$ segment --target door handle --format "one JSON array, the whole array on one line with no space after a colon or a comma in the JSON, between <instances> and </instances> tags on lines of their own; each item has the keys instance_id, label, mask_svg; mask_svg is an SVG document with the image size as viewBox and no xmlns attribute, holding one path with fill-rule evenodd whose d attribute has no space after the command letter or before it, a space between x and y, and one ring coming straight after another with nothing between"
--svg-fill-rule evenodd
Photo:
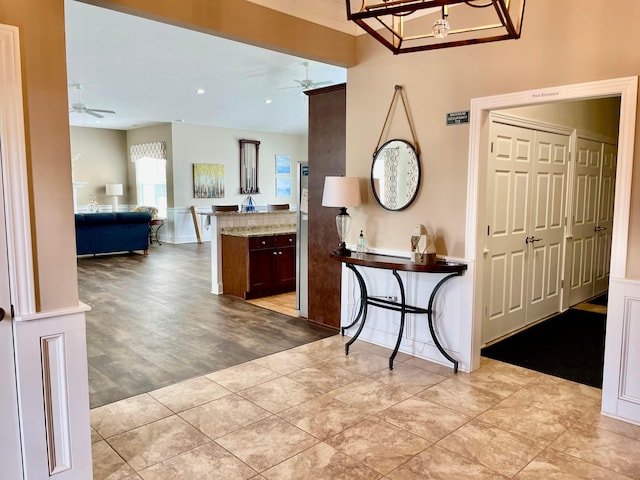
<instances>
[{"instance_id":1,"label":"door handle","mask_svg":"<svg viewBox=\"0 0 640 480\"><path fill-rule=\"evenodd\" d=\"M5 317L5 313L6 313L4 309L0 307L0 321L2 321Z\"/></svg>"},{"instance_id":2,"label":"door handle","mask_svg":"<svg viewBox=\"0 0 640 480\"><path fill-rule=\"evenodd\" d=\"M537 242L542 240L542 238L536 238L533 236L529 237L526 237L525 239L525 243L527 244Z\"/></svg>"},{"instance_id":3,"label":"door handle","mask_svg":"<svg viewBox=\"0 0 640 480\"><path fill-rule=\"evenodd\" d=\"M596 232L600 232L601 231L606 230L606 227L599 226L595 226L597 227L594 227L594 231Z\"/></svg>"}]
</instances>

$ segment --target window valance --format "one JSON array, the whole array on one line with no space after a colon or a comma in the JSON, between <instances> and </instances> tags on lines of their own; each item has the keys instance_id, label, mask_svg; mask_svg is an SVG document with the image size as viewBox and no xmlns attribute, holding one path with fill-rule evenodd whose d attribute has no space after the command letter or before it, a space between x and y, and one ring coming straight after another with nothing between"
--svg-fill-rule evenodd
<instances>
[{"instance_id":1,"label":"window valance","mask_svg":"<svg viewBox=\"0 0 640 480\"><path fill-rule=\"evenodd\" d=\"M166 142L155 142L151 143L139 144L131 145L130 149L130 153L131 161L134 162L141 158L153 158L166 160Z\"/></svg>"}]
</instances>

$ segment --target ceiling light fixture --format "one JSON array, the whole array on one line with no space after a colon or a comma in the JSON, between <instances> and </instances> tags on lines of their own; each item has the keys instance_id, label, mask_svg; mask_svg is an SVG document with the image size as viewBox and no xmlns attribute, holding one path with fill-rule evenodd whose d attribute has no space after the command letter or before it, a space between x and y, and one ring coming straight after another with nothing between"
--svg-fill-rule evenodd
<instances>
[{"instance_id":1,"label":"ceiling light fixture","mask_svg":"<svg viewBox=\"0 0 640 480\"><path fill-rule=\"evenodd\" d=\"M271 104L272 102L272 100L270 99L265 99L264 102L266 104Z\"/></svg>"},{"instance_id":2,"label":"ceiling light fixture","mask_svg":"<svg viewBox=\"0 0 640 480\"><path fill-rule=\"evenodd\" d=\"M346 0L347 18L362 28L370 35L388 48L395 54L405 53L520 38L524 14L525 0Z\"/></svg>"},{"instance_id":3,"label":"ceiling light fixture","mask_svg":"<svg viewBox=\"0 0 640 480\"><path fill-rule=\"evenodd\" d=\"M202 88L198 88L196 91L197 94L200 95L204 94L205 92L206 91Z\"/></svg>"},{"instance_id":4,"label":"ceiling light fixture","mask_svg":"<svg viewBox=\"0 0 640 480\"><path fill-rule=\"evenodd\" d=\"M435 21L432 30L434 37L441 39L447 36L450 30L450 25L448 21L448 6L442 6L442 18Z\"/></svg>"}]
</instances>

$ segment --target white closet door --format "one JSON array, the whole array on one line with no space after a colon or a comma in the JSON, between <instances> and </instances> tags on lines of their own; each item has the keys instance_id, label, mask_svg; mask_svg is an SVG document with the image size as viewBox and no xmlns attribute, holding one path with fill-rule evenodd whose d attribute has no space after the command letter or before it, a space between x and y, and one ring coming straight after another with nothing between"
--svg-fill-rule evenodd
<instances>
[{"instance_id":1,"label":"white closet door","mask_svg":"<svg viewBox=\"0 0 640 480\"><path fill-rule=\"evenodd\" d=\"M590 140L578 138L576 156L573 198L572 231L573 239L573 250L569 275L570 281L569 304L574 305L587 299L593 295L595 278L595 267L594 262L596 247L596 239L598 203L598 193L600 174L602 163L602 143Z\"/></svg>"},{"instance_id":2,"label":"white closet door","mask_svg":"<svg viewBox=\"0 0 640 480\"><path fill-rule=\"evenodd\" d=\"M611 248L613 221L613 214L615 191L614 192L617 160L617 146L604 143L598 203L598 210L596 232L595 269L595 278L593 296L604 292L608 289L611 254Z\"/></svg>"},{"instance_id":3,"label":"white closet door","mask_svg":"<svg viewBox=\"0 0 640 480\"><path fill-rule=\"evenodd\" d=\"M492 148L489 157L487 176L488 180L487 199L487 239L485 251L485 259L483 341L491 340L526 325L527 267L527 242L530 208L529 204L531 179L533 172L534 131L509 125L492 122L491 129Z\"/></svg>"},{"instance_id":4,"label":"white closet door","mask_svg":"<svg viewBox=\"0 0 640 480\"><path fill-rule=\"evenodd\" d=\"M566 194L570 136L538 131L535 134L534 161L534 173L532 177L530 225L528 230L530 235L528 258L528 273L529 281L527 301L527 316L526 323L531 323L560 310L562 272L563 268L565 202Z\"/></svg>"},{"instance_id":5,"label":"white closet door","mask_svg":"<svg viewBox=\"0 0 640 480\"><path fill-rule=\"evenodd\" d=\"M570 136L540 131L493 121L491 125L491 148L488 165L487 239L485 253L483 341L487 342L561 310L561 300L565 228L567 176L570 147Z\"/></svg>"}]
</instances>

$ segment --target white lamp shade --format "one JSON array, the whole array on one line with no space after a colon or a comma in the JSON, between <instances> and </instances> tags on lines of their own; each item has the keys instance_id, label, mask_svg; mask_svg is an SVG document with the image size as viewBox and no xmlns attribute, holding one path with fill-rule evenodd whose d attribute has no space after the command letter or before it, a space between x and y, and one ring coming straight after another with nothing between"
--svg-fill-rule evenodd
<instances>
[{"instance_id":1,"label":"white lamp shade","mask_svg":"<svg viewBox=\"0 0 640 480\"><path fill-rule=\"evenodd\" d=\"M123 185L121 184L106 184L106 195L109 196L119 196L123 195Z\"/></svg>"},{"instance_id":2,"label":"white lamp shade","mask_svg":"<svg viewBox=\"0 0 640 480\"><path fill-rule=\"evenodd\" d=\"M353 207L361 204L360 182L358 177L330 176L326 176L324 186L322 201L322 205L328 207Z\"/></svg>"}]
</instances>

